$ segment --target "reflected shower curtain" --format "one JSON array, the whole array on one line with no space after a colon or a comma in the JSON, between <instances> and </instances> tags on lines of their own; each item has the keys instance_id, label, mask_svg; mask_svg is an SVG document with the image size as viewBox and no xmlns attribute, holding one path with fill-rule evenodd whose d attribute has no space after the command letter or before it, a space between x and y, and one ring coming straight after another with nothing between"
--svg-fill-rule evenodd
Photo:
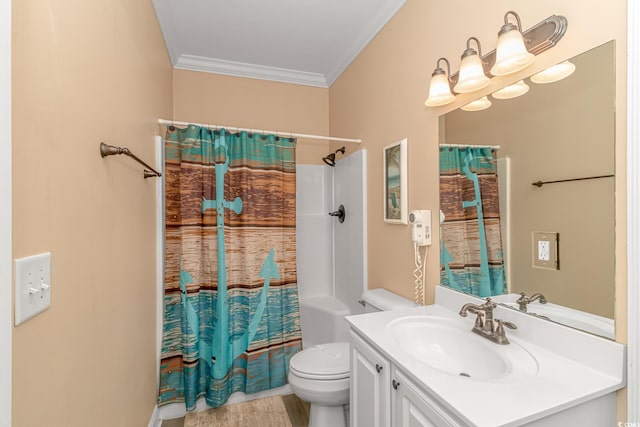
<instances>
[{"instance_id":1,"label":"reflected shower curtain","mask_svg":"<svg viewBox=\"0 0 640 427\"><path fill-rule=\"evenodd\" d=\"M236 134L190 125L185 129L168 128L165 143L165 218L164 319L158 404L185 402L188 411L194 409L198 398L204 396L209 406L218 407L234 392L252 393L284 385L287 381L289 359L301 349L296 263L295 139L241 132Z\"/></svg>"},{"instance_id":2,"label":"reflected shower curtain","mask_svg":"<svg viewBox=\"0 0 640 427\"><path fill-rule=\"evenodd\" d=\"M444 215L444 221L441 225L441 284L466 293L482 297L505 294L505 286L500 225L499 196L496 155L495 150L490 148L462 147L440 147L440 208Z\"/></svg>"}]
</instances>

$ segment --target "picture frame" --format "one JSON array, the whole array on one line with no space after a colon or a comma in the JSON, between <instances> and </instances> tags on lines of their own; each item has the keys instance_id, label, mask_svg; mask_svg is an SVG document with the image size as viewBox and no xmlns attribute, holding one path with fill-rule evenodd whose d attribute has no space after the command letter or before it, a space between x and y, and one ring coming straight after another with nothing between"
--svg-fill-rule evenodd
<instances>
[{"instance_id":1,"label":"picture frame","mask_svg":"<svg viewBox=\"0 0 640 427\"><path fill-rule=\"evenodd\" d=\"M406 138L402 140L388 145L383 148L383 198L384 204L383 208L384 222L392 224L407 224L408 209L407 174L407 146L408 142Z\"/></svg>"}]
</instances>

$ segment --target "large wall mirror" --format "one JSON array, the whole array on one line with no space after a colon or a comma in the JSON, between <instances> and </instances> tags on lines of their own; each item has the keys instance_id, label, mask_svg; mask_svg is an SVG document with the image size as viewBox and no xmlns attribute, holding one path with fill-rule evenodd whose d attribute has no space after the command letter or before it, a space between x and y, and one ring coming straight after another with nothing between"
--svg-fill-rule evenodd
<instances>
[{"instance_id":1,"label":"large wall mirror","mask_svg":"<svg viewBox=\"0 0 640 427\"><path fill-rule=\"evenodd\" d=\"M529 78L523 80L530 89L523 95L510 99L497 99L490 95L491 107L481 111L454 110L440 118L441 257L443 285L484 297L491 293L494 300L543 318L613 339L615 254L614 249L614 210L615 168L614 159L615 45L612 41L570 59L576 70L568 77L552 83L536 84ZM539 298L523 307L516 303L523 292L528 297L542 293L544 305ZM461 285L462 281L475 281L488 276L492 282L479 292L475 283ZM452 181L456 176L464 181L459 195L454 194ZM465 173L465 161L472 159L467 165L476 175L475 181ZM481 209L474 205L474 191L482 197ZM457 214L451 206L463 204ZM478 227L484 232L484 237L478 238ZM466 255L461 248L468 244ZM454 171L457 163L461 171Z\"/></svg>"}]
</instances>

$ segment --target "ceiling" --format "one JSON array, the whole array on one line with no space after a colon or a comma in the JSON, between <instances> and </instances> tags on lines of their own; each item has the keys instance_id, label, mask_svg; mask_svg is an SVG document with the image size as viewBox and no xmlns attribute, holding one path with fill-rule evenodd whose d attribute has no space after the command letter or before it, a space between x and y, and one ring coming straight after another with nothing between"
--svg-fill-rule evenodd
<instances>
[{"instance_id":1,"label":"ceiling","mask_svg":"<svg viewBox=\"0 0 640 427\"><path fill-rule=\"evenodd\" d=\"M153 0L154 5L171 60L175 68L270 80L321 87L329 87L407 0L157 0Z\"/></svg>"}]
</instances>

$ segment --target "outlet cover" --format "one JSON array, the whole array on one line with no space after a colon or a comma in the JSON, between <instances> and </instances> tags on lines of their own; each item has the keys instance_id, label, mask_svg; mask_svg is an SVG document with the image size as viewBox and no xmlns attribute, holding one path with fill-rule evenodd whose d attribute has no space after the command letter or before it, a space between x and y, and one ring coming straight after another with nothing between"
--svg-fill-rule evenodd
<instances>
[{"instance_id":1,"label":"outlet cover","mask_svg":"<svg viewBox=\"0 0 640 427\"><path fill-rule=\"evenodd\" d=\"M15 260L15 324L16 326L22 323L48 308L51 301L51 253L44 253Z\"/></svg>"},{"instance_id":2,"label":"outlet cover","mask_svg":"<svg viewBox=\"0 0 640 427\"><path fill-rule=\"evenodd\" d=\"M559 270L559 233L551 232L532 232L532 267L537 268L553 270Z\"/></svg>"}]
</instances>

